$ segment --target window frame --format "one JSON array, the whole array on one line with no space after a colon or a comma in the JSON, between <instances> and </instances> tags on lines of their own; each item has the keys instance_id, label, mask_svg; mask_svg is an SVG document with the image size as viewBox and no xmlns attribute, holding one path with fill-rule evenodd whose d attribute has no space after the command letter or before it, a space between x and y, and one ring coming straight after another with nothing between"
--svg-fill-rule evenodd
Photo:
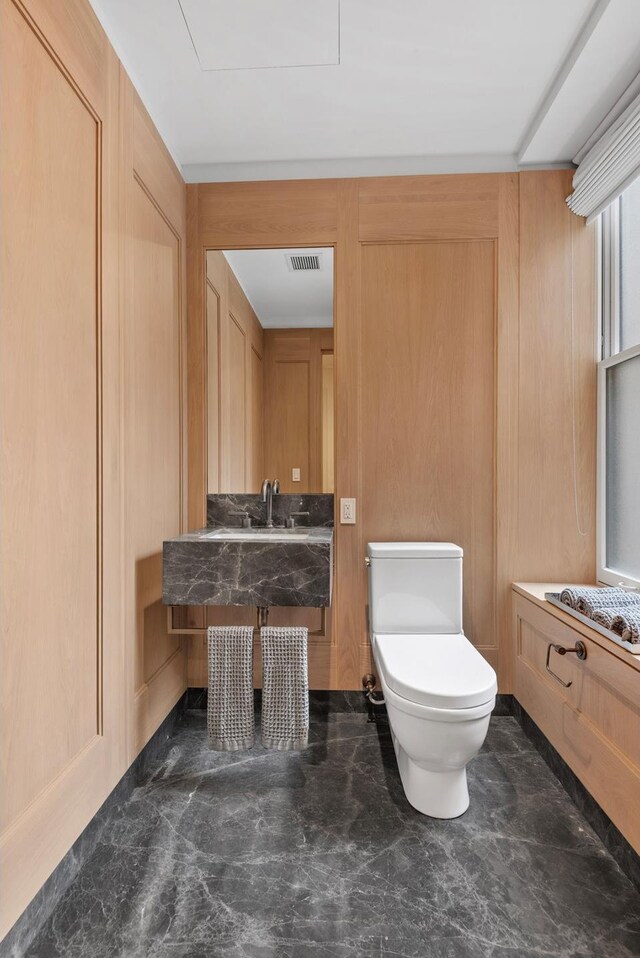
<instances>
[{"instance_id":1,"label":"window frame","mask_svg":"<svg viewBox=\"0 0 640 958\"><path fill-rule=\"evenodd\" d=\"M620 204L619 198L600 216L600 294L599 299L600 311L601 354L597 370L597 461L596 494L596 560L598 581L607 585L620 586L631 589L640 589L640 580L610 568L606 564L606 443L606 379L608 370L640 355L640 344L620 351L620 330L621 324L620 297Z\"/></svg>"}]
</instances>

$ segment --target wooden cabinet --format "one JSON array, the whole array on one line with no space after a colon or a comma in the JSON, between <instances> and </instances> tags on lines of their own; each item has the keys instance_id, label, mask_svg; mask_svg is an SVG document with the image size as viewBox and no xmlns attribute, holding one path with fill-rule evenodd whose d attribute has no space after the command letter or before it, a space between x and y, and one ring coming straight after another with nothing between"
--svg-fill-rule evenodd
<instances>
[{"instance_id":1,"label":"wooden cabinet","mask_svg":"<svg viewBox=\"0 0 640 958\"><path fill-rule=\"evenodd\" d=\"M516 587L514 594L515 668L515 694L516 698L633 847L640 852L640 664L638 658L610 643L593 630L543 602L540 588L530 592L526 587ZM546 669L548 644L553 643L571 649L578 640L584 642L588 654L582 662L574 653L561 656L551 650L550 666L563 682L572 684L566 687Z\"/></svg>"}]
</instances>

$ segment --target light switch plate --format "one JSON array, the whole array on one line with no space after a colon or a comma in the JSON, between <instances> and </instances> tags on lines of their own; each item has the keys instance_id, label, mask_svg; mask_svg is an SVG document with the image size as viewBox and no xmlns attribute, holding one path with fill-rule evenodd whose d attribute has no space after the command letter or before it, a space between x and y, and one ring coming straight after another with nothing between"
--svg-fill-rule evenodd
<instances>
[{"instance_id":1,"label":"light switch plate","mask_svg":"<svg viewBox=\"0 0 640 958\"><path fill-rule=\"evenodd\" d=\"M341 524L356 524L356 498L340 498L340 520Z\"/></svg>"},{"instance_id":2,"label":"light switch plate","mask_svg":"<svg viewBox=\"0 0 640 958\"><path fill-rule=\"evenodd\" d=\"M300 468L292 468L292 481L295 482L300 482L301 480L301 472Z\"/></svg>"}]
</instances>

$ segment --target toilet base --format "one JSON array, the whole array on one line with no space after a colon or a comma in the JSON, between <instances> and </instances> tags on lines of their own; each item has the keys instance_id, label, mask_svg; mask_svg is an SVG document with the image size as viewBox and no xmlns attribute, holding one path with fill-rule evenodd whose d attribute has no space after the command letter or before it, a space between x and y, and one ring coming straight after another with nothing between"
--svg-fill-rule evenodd
<instances>
[{"instance_id":1,"label":"toilet base","mask_svg":"<svg viewBox=\"0 0 640 958\"><path fill-rule=\"evenodd\" d=\"M437 772L426 769L417 764L394 742L400 776L406 796L411 805L424 815L440 819L451 819L461 816L468 808L470 803L467 783L466 768Z\"/></svg>"}]
</instances>

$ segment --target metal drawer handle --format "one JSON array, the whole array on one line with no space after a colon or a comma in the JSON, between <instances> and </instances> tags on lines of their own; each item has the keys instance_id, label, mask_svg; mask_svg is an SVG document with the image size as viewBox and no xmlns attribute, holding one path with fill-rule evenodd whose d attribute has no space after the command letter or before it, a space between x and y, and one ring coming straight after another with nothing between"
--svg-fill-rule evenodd
<instances>
[{"instance_id":1,"label":"metal drawer handle","mask_svg":"<svg viewBox=\"0 0 640 958\"><path fill-rule=\"evenodd\" d=\"M566 682L550 668L550 659L551 651L555 650L559 655L563 656L569 653L575 653L578 659L583 660L587 659L587 649L585 643L581 641L577 641L574 647L568 649L560 645L552 643L548 644L546 659L546 669L563 687L567 688L572 685L572 681Z\"/></svg>"}]
</instances>

